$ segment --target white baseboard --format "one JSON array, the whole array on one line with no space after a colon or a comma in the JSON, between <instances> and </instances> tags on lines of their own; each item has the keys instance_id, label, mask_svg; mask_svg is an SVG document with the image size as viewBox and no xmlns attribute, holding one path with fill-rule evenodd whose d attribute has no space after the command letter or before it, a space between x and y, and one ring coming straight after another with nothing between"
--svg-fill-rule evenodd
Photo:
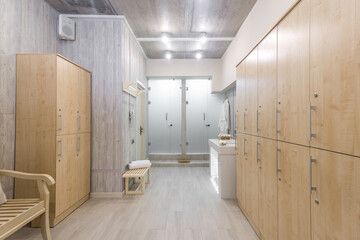
<instances>
[{"instance_id":1,"label":"white baseboard","mask_svg":"<svg viewBox=\"0 0 360 240\"><path fill-rule=\"evenodd\" d=\"M93 199L109 199L118 198L122 198L124 194L124 192L93 192L91 193L90 194L90 198Z\"/></svg>"}]
</instances>

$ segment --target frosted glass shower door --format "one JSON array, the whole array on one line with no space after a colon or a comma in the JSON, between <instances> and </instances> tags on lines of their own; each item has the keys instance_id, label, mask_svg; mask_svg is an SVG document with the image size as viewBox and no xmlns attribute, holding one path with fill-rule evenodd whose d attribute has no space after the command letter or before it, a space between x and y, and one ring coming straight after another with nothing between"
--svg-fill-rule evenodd
<instances>
[{"instance_id":1,"label":"frosted glass shower door","mask_svg":"<svg viewBox=\"0 0 360 240\"><path fill-rule=\"evenodd\" d=\"M191 154L198 153L208 153L208 148L206 126L207 102L207 96L208 92L207 85L209 80L190 79L192 80L186 80L186 85L187 89L186 94L186 100L188 104L186 106L186 137L187 141L186 152Z\"/></svg>"},{"instance_id":2,"label":"frosted glass shower door","mask_svg":"<svg viewBox=\"0 0 360 240\"><path fill-rule=\"evenodd\" d=\"M208 139L216 138L220 131L218 127L218 124L221 106L225 98L223 94L211 94L211 81L206 79L187 79L186 82L187 89L186 94L186 100L189 102L186 106L186 138L188 143L185 151L189 154L209 154Z\"/></svg>"},{"instance_id":3,"label":"frosted glass shower door","mask_svg":"<svg viewBox=\"0 0 360 240\"><path fill-rule=\"evenodd\" d=\"M150 89L148 93L149 101L149 154L168 154L181 153L181 84L181 80L166 80L160 79L162 80L149 80L149 87Z\"/></svg>"}]
</instances>

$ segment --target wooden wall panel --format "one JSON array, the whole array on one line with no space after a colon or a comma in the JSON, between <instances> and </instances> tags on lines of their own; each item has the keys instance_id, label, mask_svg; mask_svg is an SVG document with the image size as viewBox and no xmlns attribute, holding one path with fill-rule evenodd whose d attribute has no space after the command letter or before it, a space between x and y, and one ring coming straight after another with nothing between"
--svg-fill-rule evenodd
<instances>
[{"instance_id":1,"label":"wooden wall panel","mask_svg":"<svg viewBox=\"0 0 360 240\"><path fill-rule=\"evenodd\" d=\"M137 156L143 156L147 153L137 154L136 145L137 131L139 131L137 124L137 117L141 117L143 122L147 123L147 113L141 114L142 115L137 114L137 108L143 108L143 112L147 110L146 102L137 101L136 98L123 91L123 98L122 102L123 108L123 123L122 127L123 151L123 158L122 167L124 170L128 163L137 159ZM145 59L141 51L136 42L136 39L130 34L129 30L125 24L123 24L123 44L122 59L124 59L123 66L124 73L123 71L124 80L135 82L139 80L143 82L146 87L147 83L145 73ZM146 146L147 141L146 137L141 139ZM130 113L132 114L132 119L128 118ZM141 148L141 151L146 151L146 149ZM145 128L144 134L146 134L147 129ZM146 97L142 100L146 101Z\"/></svg>"},{"instance_id":2,"label":"wooden wall panel","mask_svg":"<svg viewBox=\"0 0 360 240\"><path fill-rule=\"evenodd\" d=\"M0 8L0 20L1 24L0 31L0 123L0 168L5 169L14 169L15 143L15 98L16 76L16 53L54 53L58 52L60 42L57 38L57 20L58 12L52 8L49 4L44 1L32 0L13 0L9 1L1 1ZM13 180L9 178L0 178L8 198L13 196Z\"/></svg>"},{"instance_id":3,"label":"wooden wall panel","mask_svg":"<svg viewBox=\"0 0 360 240\"><path fill-rule=\"evenodd\" d=\"M135 81L140 78L140 61L144 61L142 54L134 38L125 24L121 19L111 20L85 20L77 19L77 37L76 41L62 41L61 48L61 54L92 71L92 175L91 192L118 192L122 191L122 180L121 176L127 164L131 161L136 159L135 134L136 126L135 122L136 114L136 99L128 94L122 91L122 79ZM133 112L133 119L129 122L129 112ZM144 74L141 78L145 78Z\"/></svg>"},{"instance_id":4,"label":"wooden wall panel","mask_svg":"<svg viewBox=\"0 0 360 240\"><path fill-rule=\"evenodd\" d=\"M122 20L76 20L77 28L77 37L76 41L62 41L61 46L61 53L66 57L76 62L82 66L92 71L92 173L92 183L91 192L117 192L121 191L121 175L122 169L121 150L122 146L121 141L122 101L121 49L121 32Z\"/></svg>"}]
</instances>

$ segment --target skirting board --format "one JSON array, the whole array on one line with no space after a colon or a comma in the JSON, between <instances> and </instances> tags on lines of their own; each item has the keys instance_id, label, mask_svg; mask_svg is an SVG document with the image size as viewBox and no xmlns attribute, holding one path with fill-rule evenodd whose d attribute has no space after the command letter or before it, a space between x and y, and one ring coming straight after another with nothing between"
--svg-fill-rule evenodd
<instances>
[{"instance_id":1,"label":"skirting board","mask_svg":"<svg viewBox=\"0 0 360 240\"><path fill-rule=\"evenodd\" d=\"M94 193L90 193L90 198L93 199L109 199L118 198L122 198L124 194L124 192L92 192Z\"/></svg>"}]
</instances>

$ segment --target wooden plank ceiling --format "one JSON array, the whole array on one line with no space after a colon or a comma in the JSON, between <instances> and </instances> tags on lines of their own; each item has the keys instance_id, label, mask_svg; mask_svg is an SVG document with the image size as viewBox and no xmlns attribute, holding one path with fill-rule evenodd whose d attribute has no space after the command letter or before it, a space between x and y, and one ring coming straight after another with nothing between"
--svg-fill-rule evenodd
<instances>
[{"instance_id":1,"label":"wooden plank ceiling","mask_svg":"<svg viewBox=\"0 0 360 240\"><path fill-rule=\"evenodd\" d=\"M171 37L187 38L192 37L198 38L202 32L206 32L208 37L234 37L257 0L45 0L61 13L82 14L115 14L124 15L127 19L133 31L138 38L155 38L160 37L162 32L168 32ZM174 53L173 58L194 58L194 53L201 49L205 58L221 58L230 43L230 42L208 42L202 45L197 42L172 42L167 46L161 42L140 42L147 56L154 59L164 58L164 51L169 50Z\"/></svg>"}]
</instances>

